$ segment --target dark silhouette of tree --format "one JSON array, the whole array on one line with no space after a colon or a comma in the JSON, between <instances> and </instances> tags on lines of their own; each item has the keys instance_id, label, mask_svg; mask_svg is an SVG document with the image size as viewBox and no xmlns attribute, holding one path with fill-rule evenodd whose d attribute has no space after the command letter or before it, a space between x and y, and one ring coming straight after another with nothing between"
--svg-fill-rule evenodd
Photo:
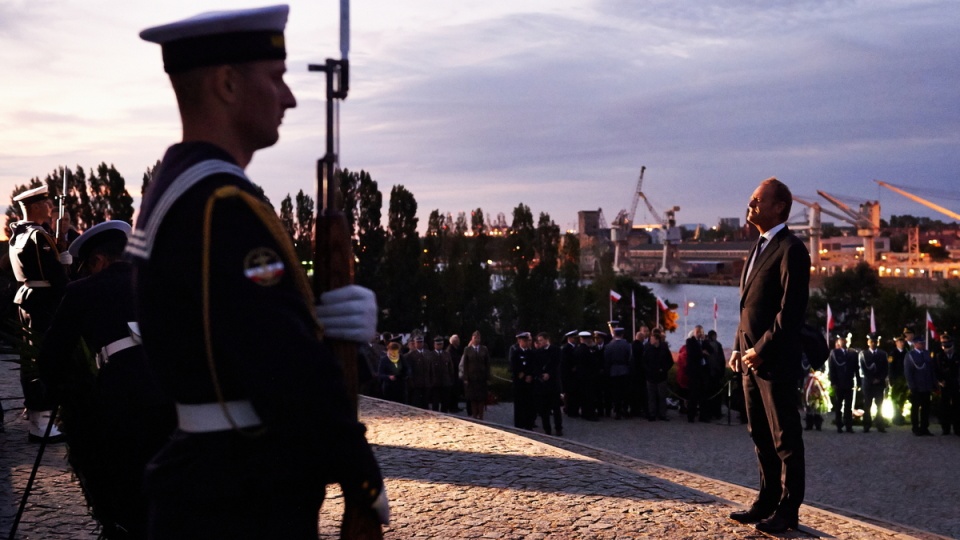
<instances>
[{"instance_id":1,"label":"dark silhouette of tree","mask_svg":"<svg viewBox=\"0 0 960 540\"><path fill-rule=\"evenodd\" d=\"M314 199L300 190L295 197L295 205L296 227L294 241L295 250L300 261L313 261L313 241L315 229L315 221L316 217Z\"/></svg>"},{"instance_id":2,"label":"dark silhouette of tree","mask_svg":"<svg viewBox=\"0 0 960 540\"><path fill-rule=\"evenodd\" d=\"M380 300L385 313L385 323L394 331L409 331L422 325L424 321L422 309L422 292L420 286L420 241L417 229L418 220L416 216L417 204L412 193L401 185L392 187L388 212L388 236L386 241L383 273L384 287Z\"/></svg>"}]
</instances>

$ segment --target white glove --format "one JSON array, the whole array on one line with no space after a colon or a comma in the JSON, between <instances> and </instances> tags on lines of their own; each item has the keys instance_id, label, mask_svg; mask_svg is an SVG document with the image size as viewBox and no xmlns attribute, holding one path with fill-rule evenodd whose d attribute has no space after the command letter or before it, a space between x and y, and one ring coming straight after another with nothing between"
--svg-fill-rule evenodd
<instances>
[{"instance_id":1,"label":"white glove","mask_svg":"<svg viewBox=\"0 0 960 540\"><path fill-rule=\"evenodd\" d=\"M376 331L378 308L375 295L372 290L356 285L350 285L321 294L320 299L321 304L316 307L317 316L324 327L325 336L334 339L354 342L362 344L368 343Z\"/></svg>"},{"instance_id":2,"label":"white glove","mask_svg":"<svg viewBox=\"0 0 960 540\"><path fill-rule=\"evenodd\" d=\"M59 260L60 264L68 266L73 264L73 260L72 256L69 252L65 251L59 254Z\"/></svg>"},{"instance_id":3,"label":"white glove","mask_svg":"<svg viewBox=\"0 0 960 540\"><path fill-rule=\"evenodd\" d=\"M384 485L381 490L379 495L372 505L372 507L375 511L382 525L389 525L390 521L390 512L389 501L386 492L386 486Z\"/></svg>"}]
</instances>

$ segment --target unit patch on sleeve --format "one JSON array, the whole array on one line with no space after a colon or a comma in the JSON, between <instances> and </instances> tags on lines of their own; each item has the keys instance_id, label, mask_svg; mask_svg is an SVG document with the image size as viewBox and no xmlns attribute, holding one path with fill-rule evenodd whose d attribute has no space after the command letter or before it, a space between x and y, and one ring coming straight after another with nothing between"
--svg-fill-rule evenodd
<instances>
[{"instance_id":1,"label":"unit patch on sleeve","mask_svg":"<svg viewBox=\"0 0 960 540\"><path fill-rule=\"evenodd\" d=\"M266 247L259 247L249 252L244 259L244 273L246 277L255 283L262 286L272 286L278 284L285 272L285 268L284 264L276 252Z\"/></svg>"}]
</instances>

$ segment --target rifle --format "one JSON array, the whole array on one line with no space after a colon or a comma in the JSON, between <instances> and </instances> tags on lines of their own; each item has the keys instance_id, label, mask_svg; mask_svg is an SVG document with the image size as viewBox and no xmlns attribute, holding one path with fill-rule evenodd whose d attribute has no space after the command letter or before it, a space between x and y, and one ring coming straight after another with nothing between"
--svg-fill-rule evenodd
<instances>
[{"instance_id":1,"label":"rifle","mask_svg":"<svg viewBox=\"0 0 960 540\"><path fill-rule=\"evenodd\" d=\"M317 297L324 292L353 283L353 254L351 240L352 234L342 207L342 198L336 176L338 157L335 145L339 135L334 122L336 100L346 100L349 87L349 62L347 57L349 46L349 0L341 0L341 60L327 58L324 64L309 64L307 70L326 72L326 153L317 163L317 215L314 234L313 289ZM330 345L341 364L349 396L356 412L358 398L357 355L356 347L349 342L331 341Z\"/></svg>"},{"instance_id":2,"label":"rifle","mask_svg":"<svg viewBox=\"0 0 960 540\"><path fill-rule=\"evenodd\" d=\"M64 251L64 246L67 240L66 238L61 238L61 231L63 224L65 208L65 200L67 189L67 183L66 168L64 168L62 175L62 190L59 199L59 209L58 218L56 224L55 238L58 250Z\"/></svg>"},{"instance_id":3,"label":"rifle","mask_svg":"<svg viewBox=\"0 0 960 540\"><path fill-rule=\"evenodd\" d=\"M342 207L342 196L335 176L338 163L337 142L339 134L334 120L335 112L335 101L346 99L349 88L349 0L341 0L340 23L341 45L341 60L326 59L325 64L308 64L308 71L323 71L326 76L326 153L317 163L317 199L318 208L315 223L313 271L313 289L317 297L324 292L353 283L353 263L352 234ZM358 539L382 539L382 530L372 509L346 504L341 529L341 538ZM329 344L341 366L349 399L352 403L352 410L357 414L359 387L357 368L357 349L353 343L330 340Z\"/></svg>"}]
</instances>

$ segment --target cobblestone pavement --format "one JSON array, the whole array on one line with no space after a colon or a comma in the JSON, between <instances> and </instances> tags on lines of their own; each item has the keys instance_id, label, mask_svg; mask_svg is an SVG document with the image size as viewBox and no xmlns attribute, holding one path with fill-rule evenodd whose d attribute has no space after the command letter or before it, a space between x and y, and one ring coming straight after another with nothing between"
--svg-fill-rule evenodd
<instances>
[{"instance_id":1,"label":"cobblestone pavement","mask_svg":"<svg viewBox=\"0 0 960 540\"><path fill-rule=\"evenodd\" d=\"M363 398L360 411L386 477L394 521L385 533L391 539L429 539L478 538L506 539L764 538L751 527L728 520L728 512L750 501L752 490L602 448L596 442L576 443L577 434L615 426L613 421L587 426L570 421L566 440L511 429ZM64 458L64 445L49 446L17 538L96 538L96 529ZM38 447L26 442L26 422L19 417L20 402L5 400L5 433L0 435L0 534L6 537ZM907 529L893 530L806 506L801 511L802 531L789 533L784 537L888 538L935 537ZM321 538L335 538L343 505L338 490L331 488L320 518ZM20 395L15 372L0 363L0 398ZM511 410L506 405L491 411L491 420ZM690 452L707 453L704 444ZM728 447L727 454L740 452L739 447ZM724 438L713 449L726 448ZM681 428L677 421L663 426ZM638 424L634 431L641 432L644 425ZM652 430L641 436L651 438Z\"/></svg>"},{"instance_id":2,"label":"cobblestone pavement","mask_svg":"<svg viewBox=\"0 0 960 540\"><path fill-rule=\"evenodd\" d=\"M935 437L915 437L908 426L890 426L884 435L875 431L864 434L859 426L853 434L838 434L832 426L825 423L823 431L804 431L807 469L806 504L890 528L897 528L915 535L917 529L960 539L960 513L956 510L960 495L960 485L952 473L960 462L960 436L939 436L939 426L930 426ZM580 444L605 452L607 462L616 462L610 452L647 462L637 471L660 475L722 497L725 482L746 488L751 497L755 492L759 478L753 446L745 426L738 423L735 414L730 425L725 417L710 423L689 423L675 411L669 411L670 422L650 422L639 419L615 420L604 417L599 423L564 417L564 438L545 436L539 427L528 436L565 448L575 447L583 455L594 455ZM505 426L512 425L512 403L490 406L485 416L487 421ZM697 475L723 481L702 484ZM673 474L661 471L667 467L677 469ZM802 512L801 523L808 521ZM712 491L718 483L720 491Z\"/></svg>"}]
</instances>

